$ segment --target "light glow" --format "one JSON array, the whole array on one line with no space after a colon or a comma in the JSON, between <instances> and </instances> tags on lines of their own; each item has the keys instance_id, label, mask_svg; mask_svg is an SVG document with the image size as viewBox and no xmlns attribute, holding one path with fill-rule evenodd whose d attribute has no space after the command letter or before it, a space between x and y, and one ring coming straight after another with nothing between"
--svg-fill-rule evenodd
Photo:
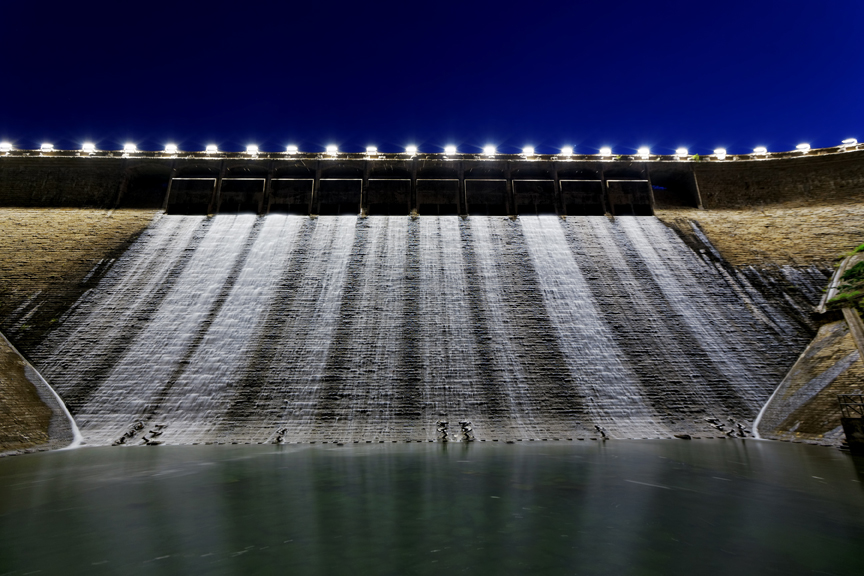
<instances>
[{"instance_id":1,"label":"light glow","mask_svg":"<svg viewBox=\"0 0 864 576\"><path fill-rule=\"evenodd\" d=\"M377 153L377 147L373 146L370 146L366 147L366 154L369 155L376 155Z\"/></svg>"},{"instance_id":2,"label":"light glow","mask_svg":"<svg viewBox=\"0 0 864 576\"><path fill-rule=\"evenodd\" d=\"M566 156L572 156L574 151L572 147L563 147L561 150L561 155Z\"/></svg>"},{"instance_id":3,"label":"light glow","mask_svg":"<svg viewBox=\"0 0 864 576\"><path fill-rule=\"evenodd\" d=\"M286 152L289 154L297 154L298 152L298 147L295 145L288 145L286 148Z\"/></svg>"},{"instance_id":4,"label":"light glow","mask_svg":"<svg viewBox=\"0 0 864 576\"><path fill-rule=\"evenodd\" d=\"M603 157L611 156L612 154L612 149L609 147L601 147L599 151L600 156L605 156Z\"/></svg>"},{"instance_id":5,"label":"light glow","mask_svg":"<svg viewBox=\"0 0 864 576\"><path fill-rule=\"evenodd\" d=\"M42 143L40 147L40 151L45 152L50 152L54 150L54 145L50 143Z\"/></svg>"},{"instance_id":6,"label":"light glow","mask_svg":"<svg viewBox=\"0 0 864 576\"><path fill-rule=\"evenodd\" d=\"M249 154L258 154L259 150L258 146L256 145L247 145L246 149L246 153Z\"/></svg>"},{"instance_id":7,"label":"light glow","mask_svg":"<svg viewBox=\"0 0 864 576\"><path fill-rule=\"evenodd\" d=\"M637 151L637 153L641 158L646 160L649 159L650 153L650 149L647 147L640 147Z\"/></svg>"},{"instance_id":8,"label":"light glow","mask_svg":"<svg viewBox=\"0 0 864 576\"><path fill-rule=\"evenodd\" d=\"M529 157L534 156L535 152L534 148L529 146L522 149L524 150L522 151L524 156Z\"/></svg>"},{"instance_id":9,"label":"light glow","mask_svg":"<svg viewBox=\"0 0 864 576\"><path fill-rule=\"evenodd\" d=\"M804 153L808 152L811 148L809 143L803 143L796 146L796 149L801 152Z\"/></svg>"},{"instance_id":10,"label":"light glow","mask_svg":"<svg viewBox=\"0 0 864 576\"><path fill-rule=\"evenodd\" d=\"M689 155L688 150L687 148L677 148L675 152L678 157L681 158L687 157Z\"/></svg>"},{"instance_id":11,"label":"light glow","mask_svg":"<svg viewBox=\"0 0 864 576\"><path fill-rule=\"evenodd\" d=\"M405 153L410 155L414 155L418 152L418 148L414 145L410 145L406 147L405 152Z\"/></svg>"},{"instance_id":12,"label":"light glow","mask_svg":"<svg viewBox=\"0 0 864 576\"><path fill-rule=\"evenodd\" d=\"M12 143L8 142L3 141L5 142L0 142L0 152L8 152L12 150L13 148Z\"/></svg>"},{"instance_id":13,"label":"light glow","mask_svg":"<svg viewBox=\"0 0 864 576\"><path fill-rule=\"evenodd\" d=\"M209 144L211 145L206 145L205 150L206 153L217 153L218 151L218 146L214 144Z\"/></svg>"},{"instance_id":14,"label":"light glow","mask_svg":"<svg viewBox=\"0 0 864 576\"><path fill-rule=\"evenodd\" d=\"M126 153L133 153L137 151L137 147L135 144L131 143L126 143L125 145L124 143L123 151Z\"/></svg>"},{"instance_id":15,"label":"light glow","mask_svg":"<svg viewBox=\"0 0 864 576\"><path fill-rule=\"evenodd\" d=\"M758 155L763 155L767 154L767 148L765 147L760 147L762 146L754 148L753 153L753 154Z\"/></svg>"},{"instance_id":16,"label":"light glow","mask_svg":"<svg viewBox=\"0 0 864 576\"><path fill-rule=\"evenodd\" d=\"M447 145L449 146L445 146L444 150L445 154L449 155L453 155L457 153L457 147L452 145Z\"/></svg>"},{"instance_id":17,"label":"light glow","mask_svg":"<svg viewBox=\"0 0 864 576\"><path fill-rule=\"evenodd\" d=\"M488 145L483 148L483 154L487 156L494 156L497 152L496 147L491 145Z\"/></svg>"},{"instance_id":18,"label":"light glow","mask_svg":"<svg viewBox=\"0 0 864 576\"><path fill-rule=\"evenodd\" d=\"M177 145L173 144L166 144L164 150L165 153L171 154L175 154L179 151Z\"/></svg>"},{"instance_id":19,"label":"light glow","mask_svg":"<svg viewBox=\"0 0 864 576\"><path fill-rule=\"evenodd\" d=\"M727 153L726 149L720 148L713 150L715 157L719 160L725 160L727 155Z\"/></svg>"},{"instance_id":20,"label":"light glow","mask_svg":"<svg viewBox=\"0 0 864 576\"><path fill-rule=\"evenodd\" d=\"M852 146L856 146L858 143L857 139L853 138L849 138L842 141L842 144L847 147Z\"/></svg>"},{"instance_id":21,"label":"light glow","mask_svg":"<svg viewBox=\"0 0 864 576\"><path fill-rule=\"evenodd\" d=\"M88 153L94 153L96 150L95 144L87 142L82 145L82 151Z\"/></svg>"},{"instance_id":22,"label":"light glow","mask_svg":"<svg viewBox=\"0 0 864 576\"><path fill-rule=\"evenodd\" d=\"M327 145L326 148L326 152L331 155L335 155L338 154L338 147L335 145Z\"/></svg>"}]
</instances>

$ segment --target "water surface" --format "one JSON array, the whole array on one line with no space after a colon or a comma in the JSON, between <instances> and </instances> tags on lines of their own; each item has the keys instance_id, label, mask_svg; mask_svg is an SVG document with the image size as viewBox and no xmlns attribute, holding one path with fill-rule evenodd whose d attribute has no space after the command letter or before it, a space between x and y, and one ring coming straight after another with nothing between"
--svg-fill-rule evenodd
<instances>
[{"instance_id":1,"label":"water surface","mask_svg":"<svg viewBox=\"0 0 864 576\"><path fill-rule=\"evenodd\" d=\"M832 449L790 444L735 440L645 441L436 444L427 443L332 446L224 446L87 448L71 451L28 455L0 460L0 574L615 574L692 574L702 572L733 574L861 574L864 563L864 463Z\"/></svg>"}]
</instances>

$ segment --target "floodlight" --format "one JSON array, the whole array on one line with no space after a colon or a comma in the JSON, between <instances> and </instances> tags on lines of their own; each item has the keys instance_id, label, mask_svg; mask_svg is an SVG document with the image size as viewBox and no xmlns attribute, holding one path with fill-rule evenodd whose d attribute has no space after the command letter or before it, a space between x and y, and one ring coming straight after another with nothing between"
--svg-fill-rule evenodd
<instances>
[{"instance_id":1,"label":"floodlight","mask_svg":"<svg viewBox=\"0 0 864 576\"><path fill-rule=\"evenodd\" d=\"M165 153L174 154L178 153L178 149L177 145L173 144L166 144L164 150Z\"/></svg>"},{"instance_id":2,"label":"floodlight","mask_svg":"<svg viewBox=\"0 0 864 576\"><path fill-rule=\"evenodd\" d=\"M405 152L406 153L411 155L415 155L416 154L418 150L416 146L410 145L406 147Z\"/></svg>"},{"instance_id":3,"label":"floodlight","mask_svg":"<svg viewBox=\"0 0 864 576\"><path fill-rule=\"evenodd\" d=\"M8 142L3 141L5 142L0 142L0 152L8 152L12 150L13 148L12 143Z\"/></svg>"},{"instance_id":4,"label":"floodlight","mask_svg":"<svg viewBox=\"0 0 864 576\"><path fill-rule=\"evenodd\" d=\"M759 146L761 147L758 147L754 148L753 153L753 154L758 155L763 155L767 154L767 148Z\"/></svg>"},{"instance_id":5,"label":"floodlight","mask_svg":"<svg viewBox=\"0 0 864 576\"><path fill-rule=\"evenodd\" d=\"M806 153L811 149L811 148L809 143L804 143L797 145L796 148L799 152Z\"/></svg>"},{"instance_id":6,"label":"floodlight","mask_svg":"<svg viewBox=\"0 0 864 576\"><path fill-rule=\"evenodd\" d=\"M256 145L247 145L246 149L246 153L249 154L258 154L259 150L258 146Z\"/></svg>"},{"instance_id":7,"label":"floodlight","mask_svg":"<svg viewBox=\"0 0 864 576\"><path fill-rule=\"evenodd\" d=\"M849 138L842 141L842 144L847 147L854 146L858 145L857 139L853 138Z\"/></svg>"},{"instance_id":8,"label":"floodlight","mask_svg":"<svg viewBox=\"0 0 864 576\"><path fill-rule=\"evenodd\" d=\"M609 147L602 147L599 151L600 156L611 156L612 154L612 149Z\"/></svg>"},{"instance_id":9,"label":"floodlight","mask_svg":"<svg viewBox=\"0 0 864 576\"><path fill-rule=\"evenodd\" d=\"M688 156L688 149L686 148L679 148L675 151L676 155L680 158L683 158Z\"/></svg>"},{"instance_id":10,"label":"floodlight","mask_svg":"<svg viewBox=\"0 0 864 576\"><path fill-rule=\"evenodd\" d=\"M40 151L45 152L50 152L54 150L54 145L50 143L42 143L40 147Z\"/></svg>"},{"instance_id":11,"label":"floodlight","mask_svg":"<svg viewBox=\"0 0 864 576\"><path fill-rule=\"evenodd\" d=\"M534 148L529 146L530 147L527 147L523 148L523 155L527 157L534 156L535 150L534 152Z\"/></svg>"},{"instance_id":12,"label":"floodlight","mask_svg":"<svg viewBox=\"0 0 864 576\"><path fill-rule=\"evenodd\" d=\"M209 144L211 145L206 145L205 150L206 153L217 153L218 151L218 146L214 144Z\"/></svg>"},{"instance_id":13,"label":"floodlight","mask_svg":"<svg viewBox=\"0 0 864 576\"><path fill-rule=\"evenodd\" d=\"M366 154L369 155L376 155L377 153L377 147L373 146L367 146L366 149Z\"/></svg>"},{"instance_id":14,"label":"floodlight","mask_svg":"<svg viewBox=\"0 0 864 576\"><path fill-rule=\"evenodd\" d=\"M487 156L493 156L497 153L496 148L497 147L490 145L488 145L483 148L483 154Z\"/></svg>"},{"instance_id":15,"label":"floodlight","mask_svg":"<svg viewBox=\"0 0 864 576\"><path fill-rule=\"evenodd\" d=\"M650 149L647 147L640 147L637 151L638 154L641 158L646 160L649 159L650 153Z\"/></svg>"},{"instance_id":16,"label":"floodlight","mask_svg":"<svg viewBox=\"0 0 864 576\"><path fill-rule=\"evenodd\" d=\"M714 154L718 160L725 160L727 155L726 149L720 148L714 150Z\"/></svg>"},{"instance_id":17,"label":"floodlight","mask_svg":"<svg viewBox=\"0 0 864 576\"><path fill-rule=\"evenodd\" d=\"M88 153L94 153L96 150L95 144L87 142L82 145L82 151Z\"/></svg>"},{"instance_id":18,"label":"floodlight","mask_svg":"<svg viewBox=\"0 0 864 576\"><path fill-rule=\"evenodd\" d=\"M123 151L126 153L133 153L137 151L137 146L134 144L130 143L126 143L125 145L124 143Z\"/></svg>"},{"instance_id":19,"label":"floodlight","mask_svg":"<svg viewBox=\"0 0 864 576\"><path fill-rule=\"evenodd\" d=\"M452 145L447 145L449 146L445 146L444 150L445 154L452 155L456 154L457 152L457 147Z\"/></svg>"},{"instance_id":20,"label":"floodlight","mask_svg":"<svg viewBox=\"0 0 864 576\"><path fill-rule=\"evenodd\" d=\"M566 156L572 156L574 151L572 147L563 147L561 150L561 155Z\"/></svg>"},{"instance_id":21,"label":"floodlight","mask_svg":"<svg viewBox=\"0 0 864 576\"><path fill-rule=\"evenodd\" d=\"M286 152L289 154L297 154L298 152L298 147L295 145L288 145L286 148Z\"/></svg>"},{"instance_id":22,"label":"floodlight","mask_svg":"<svg viewBox=\"0 0 864 576\"><path fill-rule=\"evenodd\" d=\"M338 152L338 147L335 145L327 145L326 148L326 152L331 155L336 155Z\"/></svg>"}]
</instances>

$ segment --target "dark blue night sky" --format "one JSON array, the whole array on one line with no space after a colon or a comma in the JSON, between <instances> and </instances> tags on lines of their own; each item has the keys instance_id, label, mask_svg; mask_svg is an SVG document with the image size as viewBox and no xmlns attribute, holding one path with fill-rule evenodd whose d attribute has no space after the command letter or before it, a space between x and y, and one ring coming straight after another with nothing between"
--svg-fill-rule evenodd
<instances>
[{"instance_id":1,"label":"dark blue night sky","mask_svg":"<svg viewBox=\"0 0 864 576\"><path fill-rule=\"evenodd\" d=\"M211 142L226 150L242 150L248 142L274 152L292 143L309 152L334 142L344 151L362 151L368 144L394 153L410 143L432 153L451 143L470 153L489 143L508 153L533 144L539 152L553 152L568 144L579 153L595 153L601 145L626 154L643 145L662 155L682 146L702 155L723 146L733 153L745 153L762 144L772 151L789 150L804 141L816 147L832 146L851 136L864 141L864 2L857 0L807 1L750 1L440 2L113 2L3 2L0 8L3 70L0 94L0 138L29 149L46 140L61 148L76 148L89 139L101 149L118 149L128 140L142 149L158 149L171 140L186 150L199 150Z\"/></svg>"}]
</instances>

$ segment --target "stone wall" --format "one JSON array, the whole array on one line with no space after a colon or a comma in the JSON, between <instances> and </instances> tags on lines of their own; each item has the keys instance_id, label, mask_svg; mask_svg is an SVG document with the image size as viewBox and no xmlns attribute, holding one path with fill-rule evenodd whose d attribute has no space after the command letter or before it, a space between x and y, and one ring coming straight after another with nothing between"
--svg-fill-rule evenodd
<instances>
[{"instance_id":1,"label":"stone wall","mask_svg":"<svg viewBox=\"0 0 864 576\"><path fill-rule=\"evenodd\" d=\"M156 214L153 210L50 209L0 208L0 324L0 328L25 355L37 344L84 291L94 286L115 260L150 223Z\"/></svg>"}]
</instances>

